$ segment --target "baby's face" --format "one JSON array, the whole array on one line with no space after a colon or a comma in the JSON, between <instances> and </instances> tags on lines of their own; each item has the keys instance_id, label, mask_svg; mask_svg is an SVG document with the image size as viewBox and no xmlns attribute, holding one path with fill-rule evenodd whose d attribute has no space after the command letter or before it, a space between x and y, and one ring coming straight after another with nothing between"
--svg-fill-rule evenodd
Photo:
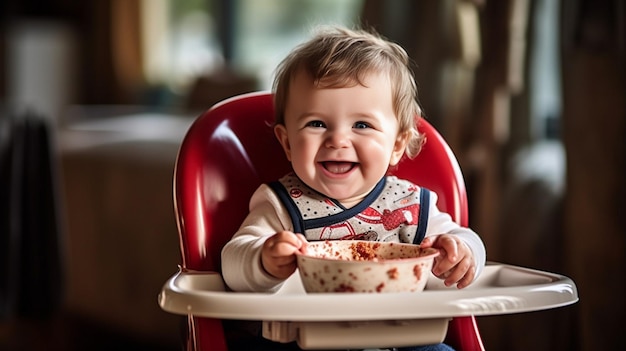
<instances>
[{"instance_id":1,"label":"baby's face","mask_svg":"<svg viewBox=\"0 0 626 351\"><path fill-rule=\"evenodd\" d=\"M365 77L364 84L341 88L320 88L315 86L310 77L303 73L298 73L292 81L285 112L285 125L276 126L276 133L296 174L309 186L349 207L363 198L386 173L390 165L395 165L403 154L407 138L398 135L398 121L393 109L390 80L386 75L372 74Z\"/></svg>"}]
</instances>

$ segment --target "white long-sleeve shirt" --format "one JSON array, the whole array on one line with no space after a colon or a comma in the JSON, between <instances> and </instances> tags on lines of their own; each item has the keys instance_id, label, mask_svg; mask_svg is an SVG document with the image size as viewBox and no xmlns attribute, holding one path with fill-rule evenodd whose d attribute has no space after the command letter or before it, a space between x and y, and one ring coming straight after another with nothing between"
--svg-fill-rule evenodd
<instances>
[{"instance_id":1,"label":"white long-sleeve shirt","mask_svg":"<svg viewBox=\"0 0 626 351\"><path fill-rule=\"evenodd\" d=\"M264 241L272 235L283 230L293 231L294 227L289 213L275 192L267 184L263 184L255 192L251 198L249 208L249 214L233 237L224 247L222 251L222 272L225 282L233 291L271 292L277 290L285 280L270 276L262 267L261 260L261 251ZM434 192L430 192L428 220L425 236L429 236L446 233L456 235L472 250L475 261L476 273L475 277L479 276L486 262L486 252L483 242L475 232L467 228L459 226L448 214L439 210L436 205L437 196Z\"/></svg>"}]
</instances>

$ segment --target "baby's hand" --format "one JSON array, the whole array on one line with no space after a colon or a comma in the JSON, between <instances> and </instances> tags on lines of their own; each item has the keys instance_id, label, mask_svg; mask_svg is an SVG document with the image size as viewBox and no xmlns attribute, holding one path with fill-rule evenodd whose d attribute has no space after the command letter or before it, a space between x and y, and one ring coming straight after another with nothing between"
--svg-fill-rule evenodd
<instances>
[{"instance_id":1,"label":"baby's hand","mask_svg":"<svg viewBox=\"0 0 626 351\"><path fill-rule=\"evenodd\" d=\"M454 235L446 234L425 237L420 246L425 248L432 247L440 250L440 255L435 258L434 264L432 270L433 274L443 280L446 286L450 286L456 284L459 289L467 287L474 279L476 271L475 262L472 251L467 245Z\"/></svg>"},{"instance_id":2,"label":"baby's hand","mask_svg":"<svg viewBox=\"0 0 626 351\"><path fill-rule=\"evenodd\" d=\"M266 240L262 246L261 259L263 267L269 274L277 278L286 279L295 271L297 267L295 253L305 249L307 242L305 238L302 234L297 234L287 231L282 231L273 235Z\"/></svg>"}]
</instances>

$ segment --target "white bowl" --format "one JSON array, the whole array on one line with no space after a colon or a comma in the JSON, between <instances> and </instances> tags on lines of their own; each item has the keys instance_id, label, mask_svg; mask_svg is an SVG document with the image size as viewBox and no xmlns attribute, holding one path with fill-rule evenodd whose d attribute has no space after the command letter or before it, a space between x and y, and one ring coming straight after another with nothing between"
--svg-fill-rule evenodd
<instances>
[{"instance_id":1,"label":"white bowl","mask_svg":"<svg viewBox=\"0 0 626 351\"><path fill-rule=\"evenodd\" d=\"M305 289L308 293L319 292L360 292L375 293L398 292L418 292L424 289L434 262L434 258L439 255L439 251L433 248L424 249L417 245L401 243L347 240L309 242L304 253L297 254L298 271Z\"/></svg>"}]
</instances>

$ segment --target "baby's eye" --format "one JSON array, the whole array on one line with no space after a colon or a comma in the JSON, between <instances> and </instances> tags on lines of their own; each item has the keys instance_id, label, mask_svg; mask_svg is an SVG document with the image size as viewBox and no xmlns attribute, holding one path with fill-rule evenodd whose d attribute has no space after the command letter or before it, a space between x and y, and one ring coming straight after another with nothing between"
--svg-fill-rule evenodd
<instances>
[{"instance_id":1,"label":"baby's eye","mask_svg":"<svg viewBox=\"0 0 626 351\"><path fill-rule=\"evenodd\" d=\"M354 124L354 128L357 129L364 129L372 127L369 124L365 122L357 122Z\"/></svg>"},{"instance_id":2,"label":"baby's eye","mask_svg":"<svg viewBox=\"0 0 626 351\"><path fill-rule=\"evenodd\" d=\"M326 127L325 126L325 125L322 121L316 120L312 121L311 121L306 124L307 127L322 128Z\"/></svg>"}]
</instances>

